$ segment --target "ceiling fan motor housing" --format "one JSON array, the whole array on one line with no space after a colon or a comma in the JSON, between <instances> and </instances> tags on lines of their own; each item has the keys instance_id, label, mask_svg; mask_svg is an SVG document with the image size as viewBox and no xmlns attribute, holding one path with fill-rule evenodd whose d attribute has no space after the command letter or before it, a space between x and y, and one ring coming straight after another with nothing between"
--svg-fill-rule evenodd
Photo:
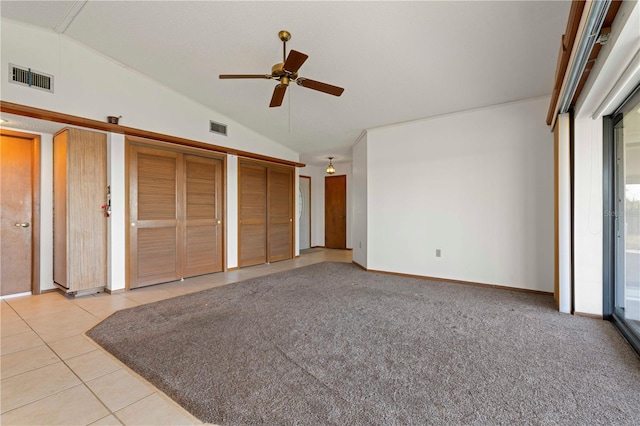
<instances>
[{"instance_id":1,"label":"ceiling fan motor housing","mask_svg":"<svg viewBox=\"0 0 640 426\"><path fill-rule=\"evenodd\" d=\"M279 63L272 66L272 75L274 79L280 80L282 84L286 84L290 81L295 81L299 75L296 73L290 73L284 70L284 63ZM286 83L283 81L283 77L287 79Z\"/></svg>"}]
</instances>

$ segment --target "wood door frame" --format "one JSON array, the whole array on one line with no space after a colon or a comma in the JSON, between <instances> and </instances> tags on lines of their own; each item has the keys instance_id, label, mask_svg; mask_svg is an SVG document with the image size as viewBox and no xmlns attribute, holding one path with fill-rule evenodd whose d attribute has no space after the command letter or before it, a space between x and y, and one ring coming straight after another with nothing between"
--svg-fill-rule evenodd
<instances>
[{"instance_id":1,"label":"wood door frame","mask_svg":"<svg viewBox=\"0 0 640 426\"><path fill-rule=\"evenodd\" d=\"M308 206L309 212L309 248L313 248L312 239L312 218L313 214L312 209L312 177L310 176L303 175L299 175L299 178L308 179L309 181L309 208Z\"/></svg>"},{"instance_id":2,"label":"wood door frame","mask_svg":"<svg viewBox=\"0 0 640 426\"><path fill-rule=\"evenodd\" d=\"M26 133L0 128L0 135L31 140L32 146L32 226L32 254L31 291L33 295L37 295L41 293L40 282L40 250L41 228L40 224L41 214L41 185L40 181L41 175L41 136L36 134Z\"/></svg>"},{"instance_id":3,"label":"wood door frame","mask_svg":"<svg viewBox=\"0 0 640 426\"><path fill-rule=\"evenodd\" d=\"M240 207L239 209L241 187L240 182L240 167L242 163L250 165L264 167L267 169L266 178L266 205L267 217L265 218L267 230L266 231L266 249L267 247L266 257L268 262L269 233L268 224L268 178L268 169L271 168L291 170L291 181L292 189L291 194L292 200L292 217L295 217L296 177L296 171L294 167L246 158L239 158L237 170L237 194L238 206L237 229L237 261L238 265L237 268L240 268L240 249ZM295 259L295 240L297 229L295 222L293 219L290 246L291 246L290 259Z\"/></svg>"},{"instance_id":4,"label":"wood door frame","mask_svg":"<svg viewBox=\"0 0 640 426\"><path fill-rule=\"evenodd\" d=\"M222 161L222 185L221 204L223 232L222 245L221 249L222 253L222 264L223 268L221 272L228 272L226 248L228 246L227 239L227 212L226 208L227 202L227 155L217 152L209 150L181 145L168 142L160 141L133 136L126 136L124 145L125 153L125 260L125 291L130 291L131 275L131 244L130 225L131 221L130 208L130 192L131 188L130 181L130 164L131 160L130 153L130 149L132 145L162 149L185 154L198 155L204 157L217 159Z\"/></svg>"}]
</instances>

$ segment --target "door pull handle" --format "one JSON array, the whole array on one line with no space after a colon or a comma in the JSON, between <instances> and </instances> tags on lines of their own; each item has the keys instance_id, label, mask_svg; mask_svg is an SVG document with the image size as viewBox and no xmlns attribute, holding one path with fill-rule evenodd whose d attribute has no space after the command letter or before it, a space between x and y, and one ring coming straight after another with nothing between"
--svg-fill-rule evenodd
<instances>
[{"instance_id":1,"label":"door pull handle","mask_svg":"<svg viewBox=\"0 0 640 426\"><path fill-rule=\"evenodd\" d=\"M15 226L17 227L28 228L30 225L30 223L26 222L22 223L16 223Z\"/></svg>"}]
</instances>

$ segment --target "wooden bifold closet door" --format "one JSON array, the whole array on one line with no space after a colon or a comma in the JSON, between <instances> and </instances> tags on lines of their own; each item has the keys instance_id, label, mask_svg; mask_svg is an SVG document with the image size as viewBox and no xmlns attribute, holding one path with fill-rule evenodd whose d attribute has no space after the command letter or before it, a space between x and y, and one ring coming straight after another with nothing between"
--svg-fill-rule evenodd
<instances>
[{"instance_id":1,"label":"wooden bifold closet door","mask_svg":"<svg viewBox=\"0 0 640 426\"><path fill-rule=\"evenodd\" d=\"M130 288L134 288L222 270L222 160L161 149L131 145L130 156Z\"/></svg>"},{"instance_id":2,"label":"wooden bifold closet door","mask_svg":"<svg viewBox=\"0 0 640 426\"><path fill-rule=\"evenodd\" d=\"M243 267L293 258L293 170L289 168L274 167L242 161L239 166L239 266Z\"/></svg>"}]
</instances>

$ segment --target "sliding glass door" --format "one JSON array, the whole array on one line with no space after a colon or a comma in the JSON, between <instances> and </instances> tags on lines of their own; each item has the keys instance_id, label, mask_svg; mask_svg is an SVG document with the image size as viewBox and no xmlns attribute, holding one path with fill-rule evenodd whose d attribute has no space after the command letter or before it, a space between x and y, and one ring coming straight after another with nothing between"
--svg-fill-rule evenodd
<instances>
[{"instance_id":1,"label":"sliding glass door","mask_svg":"<svg viewBox=\"0 0 640 426\"><path fill-rule=\"evenodd\" d=\"M620 112L613 119L613 190L612 208L613 229L612 235L613 265L613 293L612 298L613 306L612 317L635 346L640 340L640 91L620 108Z\"/></svg>"}]
</instances>

